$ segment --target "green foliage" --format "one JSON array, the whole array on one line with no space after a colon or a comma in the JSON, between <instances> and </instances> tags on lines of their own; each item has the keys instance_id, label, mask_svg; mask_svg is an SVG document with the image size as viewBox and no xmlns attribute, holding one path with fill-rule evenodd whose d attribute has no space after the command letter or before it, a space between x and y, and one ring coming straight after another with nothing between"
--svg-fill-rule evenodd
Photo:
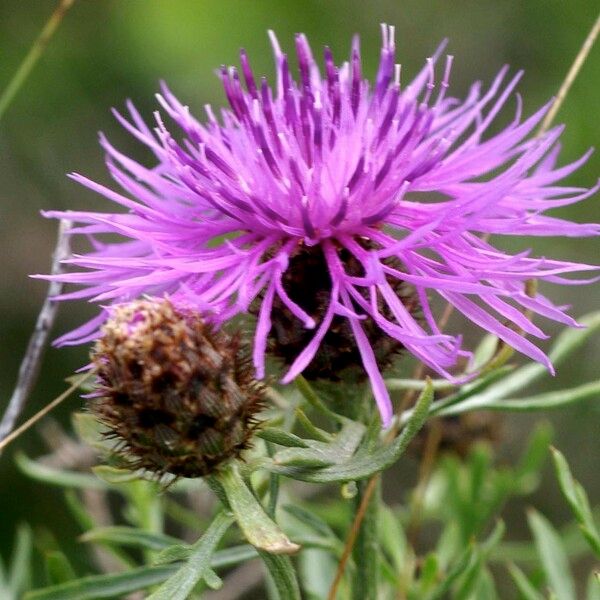
<instances>
[{"instance_id":1,"label":"green foliage","mask_svg":"<svg viewBox=\"0 0 600 600\"><path fill-rule=\"evenodd\" d=\"M73 420L76 435L102 455L105 463L85 473L16 455L21 471L41 483L64 489L68 508L83 531L80 540L86 550L102 551L117 565L114 572L93 574L81 572L58 547L44 549L45 587L26 593L27 600L116 598L144 589L150 598L200 598L204 589L222 587L230 569L259 558L265 569L264 587L270 599L326 599L336 575L354 514L364 496L368 481L400 460L429 418L458 414L475 409L536 410L588 399L596 393L598 383L585 384L572 391L509 399L541 375L537 366L514 367L493 361L497 347L486 339L476 354L475 363L497 365L458 389L434 381L392 380L391 388L421 392L413 407L398 418L391 433L383 432L375 419L356 420L334 412L308 383L300 378L295 389L283 390L245 463L234 462L203 481L165 481L166 488L111 461L111 446L89 415L76 415ZM370 503L340 583L337 597L421 600L496 600L511 592L526 600L541 600L548 593L560 600L574 600L578 596L570 564L585 553L587 545L596 554L600 546L595 514L581 485L574 479L562 453L552 450L557 481L577 524L558 531L534 508L528 512L531 540L504 541L505 528L500 516L507 501L530 494L539 484L553 430L542 421L534 429L520 458L512 464L498 463L493 446L485 442L475 443L465 457L449 451L440 455L401 505L387 505L376 492ZM0 570L4 596L11 598L31 587L31 534L22 528L10 568ZM600 323L599 315L584 318L590 329L560 335L552 351L555 360L564 360ZM102 524L86 499L87 493L118 498L111 524ZM316 500L300 501L288 481L327 484L328 494ZM197 515L184 501L189 494L213 497L210 510ZM597 581L592 575L587 585L587 600L598 600Z\"/></svg>"},{"instance_id":2,"label":"green foliage","mask_svg":"<svg viewBox=\"0 0 600 600\"><path fill-rule=\"evenodd\" d=\"M578 523L585 538L598 558L600 558L600 537L585 490L572 476L568 463L562 454L557 449L552 448L553 459L555 470L561 490L569 505Z\"/></svg>"}]
</instances>

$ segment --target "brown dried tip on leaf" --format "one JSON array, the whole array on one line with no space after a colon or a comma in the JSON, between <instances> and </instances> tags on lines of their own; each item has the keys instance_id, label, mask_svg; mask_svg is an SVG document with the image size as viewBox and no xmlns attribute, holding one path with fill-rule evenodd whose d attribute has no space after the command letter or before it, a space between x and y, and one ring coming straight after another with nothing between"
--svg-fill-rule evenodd
<instances>
[{"instance_id":1,"label":"brown dried tip on leaf","mask_svg":"<svg viewBox=\"0 0 600 600\"><path fill-rule=\"evenodd\" d=\"M92 359L98 374L98 392L90 401L90 409L109 430L108 435L122 441L119 454L130 468L147 470L159 477L170 474L180 477L198 477L213 473L220 464L239 455L248 446L258 423L256 416L263 406L264 387L254 379L252 364L238 337L215 331L205 324L197 313L174 306L168 299L148 299L117 306L103 328L103 336L97 341L92 353Z\"/></svg>"}]
</instances>

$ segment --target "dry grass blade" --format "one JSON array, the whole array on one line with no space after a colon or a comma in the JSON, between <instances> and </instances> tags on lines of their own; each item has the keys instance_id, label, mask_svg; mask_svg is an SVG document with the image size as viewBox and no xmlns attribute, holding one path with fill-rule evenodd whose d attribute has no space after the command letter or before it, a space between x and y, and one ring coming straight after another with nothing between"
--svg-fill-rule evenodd
<instances>
[{"instance_id":1,"label":"dry grass blade","mask_svg":"<svg viewBox=\"0 0 600 600\"><path fill-rule=\"evenodd\" d=\"M589 54L600 32L600 15L599 15L584 42L579 52L569 70L549 111L543 121L537 135L541 135L547 131L553 122L571 87Z\"/></svg>"},{"instance_id":2,"label":"dry grass blade","mask_svg":"<svg viewBox=\"0 0 600 600\"><path fill-rule=\"evenodd\" d=\"M75 2L75 0L61 0L57 7L48 20L14 75L0 97L0 120L14 98L28 77L36 63L42 55L51 38L62 21L65 15Z\"/></svg>"},{"instance_id":3,"label":"dry grass blade","mask_svg":"<svg viewBox=\"0 0 600 600\"><path fill-rule=\"evenodd\" d=\"M86 381L94 375L95 371L89 371L77 378L71 386L48 404L32 417L0 441L0 452L6 448L6 446L17 438L23 433L45 416L52 410L66 399Z\"/></svg>"}]
</instances>

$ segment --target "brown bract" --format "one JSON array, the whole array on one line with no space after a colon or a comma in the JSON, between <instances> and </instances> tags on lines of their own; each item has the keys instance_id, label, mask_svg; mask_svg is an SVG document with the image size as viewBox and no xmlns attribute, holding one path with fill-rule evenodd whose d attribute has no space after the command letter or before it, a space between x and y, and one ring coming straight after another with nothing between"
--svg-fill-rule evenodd
<instances>
[{"instance_id":1,"label":"brown bract","mask_svg":"<svg viewBox=\"0 0 600 600\"><path fill-rule=\"evenodd\" d=\"M115 308L92 352L92 359L98 374L97 395L90 400L90 409L109 430L108 435L122 441L119 454L130 468L147 470L161 477L167 474L184 477L199 477L213 473L220 463L238 456L247 447L258 424L256 416L263 406L264 387L254 379L252 366L238 336L232 336L212 330L197 313L176 307L167 299L150 299L135 301Z\"/></svg>"}]
</instances>

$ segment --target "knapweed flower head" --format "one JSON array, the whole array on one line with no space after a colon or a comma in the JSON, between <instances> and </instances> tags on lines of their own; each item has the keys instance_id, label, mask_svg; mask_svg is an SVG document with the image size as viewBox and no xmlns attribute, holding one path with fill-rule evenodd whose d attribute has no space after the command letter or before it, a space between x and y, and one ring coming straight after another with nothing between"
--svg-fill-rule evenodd
<instances>
[{"instance_id":1,"label":"knapweed flower head","mask_svg":"<svg viewBox=\"0 0 600 600\"><path fill-rule=\"evenodd\" d=\"M585 161L588 154L571 164L557 167L561 126L536 137L533 133L550 105L523 119L520 98L514 94L521 72L510 78L504 67L488 87L476 82L462 100L447 94L452 56L439 68L440 48L410 83L403 83L396 63L393 28L384 26L380 63L373 83L363 77L358 38L354 39L349 60L338 66L327 47L322 63L315 60L305 35L296 36L297 77L273 34L277 79L273 86L253 73L246 53L241 51L241 69L221 67L220 75L229 106L216 114L208 105L204 119L197 119L164 85L158 99L162 109L151 128L129 102L129 118L115 113L122 126L153 152L156 161L148 167L121 153L102 136L109 171L123 194L75 174L74 179L120 206L117 212L48 212L47 216L72 219L79 225L71 231L89 237L94 251L65 261L80 270L54 278L84 287L59 299L86 298L103 306L149 294L191 304L217 325L249 311L257 315L252 357L258 378L264 377L267 347L279 347L287 365L283 383L312 368L323 350L335 346L341 328L348 355L362 361L385 425L393 412L380 370L378 343L401 346L443 377L453 378L449 371L463 354L461 336L440 331L430 297L433 291L468 319L530 357L552 368L546 355L522 334L543 339L545 333L522 314L524 309L570 326L577 323L540 293L530 298L524 285L530 277L558 284L574 283L563 274L594 268L587 265L531 256L528 249L513 255L494 246L487 236L591 236L600 233L597 225L573 223L544 214L550 209L579 202L596 191L559 184ZM80 344L95 337L108 312L104 309L97 318L60 339L61 344ZM501 131L489 133L499 112L511 98L517 99L514 117ZM127 241L104 242L101 235L118 233Z\"/></svg>"},{"instance_id":2,"label":"knapweed flower head","mask_svg":"<svg viewBox=\"0 0 600 600\"><path fill-rule=\"evenodd\" d=\"M195 311L175 306L167 299L144 299L113 306L91 353L98 382L97 388L89 397L89 407L107 429L107 436L116 439L120 460L131 469L142 469L160 478L168 474L185 477L199 477L213 473L221 464L239 456L249 445L258 423L256 416L263 406L264 386L255 380L252 365L239 335L232 337L207 325Z\"/></svg>"}]
</instances>

